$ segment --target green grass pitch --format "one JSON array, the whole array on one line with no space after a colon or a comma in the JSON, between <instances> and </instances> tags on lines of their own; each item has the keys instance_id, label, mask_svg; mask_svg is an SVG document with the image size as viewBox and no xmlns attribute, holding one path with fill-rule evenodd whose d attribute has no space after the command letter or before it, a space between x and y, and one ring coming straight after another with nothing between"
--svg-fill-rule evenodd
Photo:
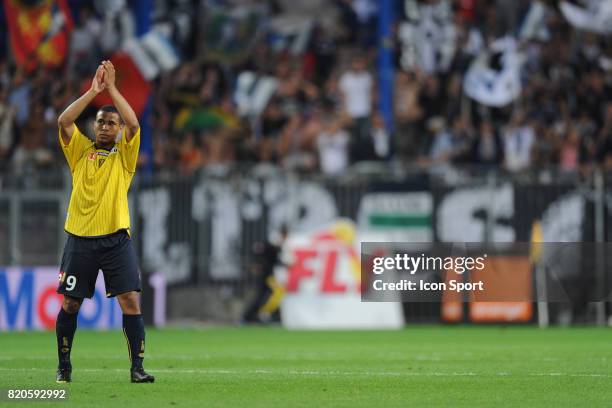
<instances>
[{"instance_id":1,"label":"green grass pitch","mask_svg":"<svg viewBox=\"0 0 612 408\"><path fill-rule=\"evenodd\" d=\"M121 332L77 332L73 349L73 383L63 387L69 390L69 401L50 403L54 406L159 407L326 407L538 407L610 406L612 402L612 330L595 328L539 329L532 327L483 327L413 326L401 331L371 331L297 332L274 328L219 328L148 330L146 369L156 376L156 384L130 384L125 341ZM0 388L41 389L60 387L54 381L56 363L55 338L53 333L1 333L0 338ZM0 399L0 407L47 406L42 402L8 402Z\"/></svg>"}]
</instances>

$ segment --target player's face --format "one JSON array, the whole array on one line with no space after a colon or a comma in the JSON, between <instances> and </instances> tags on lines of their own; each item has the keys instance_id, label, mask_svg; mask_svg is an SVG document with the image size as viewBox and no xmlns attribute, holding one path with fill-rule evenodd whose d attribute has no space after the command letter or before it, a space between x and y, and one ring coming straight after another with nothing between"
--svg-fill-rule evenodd
<instances>
[{"instance_id":1,"label":"player's face","mask_svg":"<svg viewBox=\"0 0 612 408\"><path fill-rule=\"evenodd\" d=\"M121 120L119 114L112 112L105 112L99 111L96 116L94 127L94 131L97 145L102 146L106 146L114 144L118 134L121 129Z\"/></svg>"}]
</instances>

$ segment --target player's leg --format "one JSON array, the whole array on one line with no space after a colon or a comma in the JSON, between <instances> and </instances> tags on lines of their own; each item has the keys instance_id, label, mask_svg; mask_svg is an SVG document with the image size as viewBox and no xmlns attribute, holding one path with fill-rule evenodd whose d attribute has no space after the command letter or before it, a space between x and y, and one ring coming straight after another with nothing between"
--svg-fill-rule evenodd
<instances>
[{"instance_id":1,"label":"player's leg","mask_svg":"<svg viewBox=\"0 0 612 408\"><path fill-rule=\"evenodd\" d=\"M139 294L134 291L120 294L116 297L123 313L123 330L127 342L129 355L131 363L131 370L142 368L144 358L145 346L145 336L144 325L140 308L140 303Z\"/></svg>"},{"instance_id":2,"label":"player's leg","mask_svg":"<svg viewBox=\"0 0 612 408\"><path fill-rule=\"evenodd\" d=\"M70 353L72 349L72 345L77 326L77 320L78 312L82 303L83 299L75 298L68 296L64 296L61 309L58 314L56 322L56 331L58 354L58 369L56 381L61 383L71 381L71 373L72 367L70 359Z\"/></svg>"},{"instance_id":3,"label":"player's leg","mask_svg":"<svg viewBox=\"0 0 612 408\"><path fill-rule=\"evenodd\" d=\"M131 364L131 381L136 383L147 382L154 382L154 377L146 373L143 368L143 364L145 349L145 335L144 324L140 308L140 297L139 293L135 291L119 294L117 298L123 313L123 330L127 343Z\"/></svg>"},{"instance_id":4,"label":"player's leg","mask_svg":"<svg viewBox=\"0 0 612 408\"><path fill-rule=\"evenodd\" d=\"M242 321L245 323L261 323L259 316L259 312L261 308L267 301L271 295L272 291L269 287L265 281L264 277L259 277L256 290L257 292L255 297L249 305L243 315Z\"/></svg>"},{"instance_id":5,"label":"player's leg","mask_svg":"<svg viewBox=\"0 0 612 408\"><path fill-rule=\"evenodd\" d=\"M65 246L61 265L60 280L57 292L64 295L64 299L56 320L56 330L58 357L58 368L56 382L70 382L72 366L70 358L74 336L77 328L77 320L80 307L85 297L91 298L93 296L98 269L94 253L87 248L89 243L73 236L69 236Z\"/></svg>"},{"instance_id":6,"label":"player's leg","mask_svg":"<svg viewBox=\"0 0 612 408\"><path fill-rule=\"evenodd\" d=\"M137 259L131 240L126 233L120 233L108 238L107 247L101 258L101 263L105 281L107 296L111 297L116 296L123 313L123 330L127 342L131 365L131 382L153 382L155 378L145 372L142 365L144 360L145 344L145 330L140 308L140 299L141 283Z\"/></svg>"},{"instance_id":7,"label":"player's leg","mask_svg":"<svg viewBox=\"0 0 612 408\"><path fill-rule=\"evenodd\" d=\"M117 298L123 313L123 330L127 342L129 355L131 362L131 382L140 383L154 382L154 377L144 371L143 364L145 349L145 335L144 324L140 308L140 296L138 292L134 291L119 294Z\"/></svg>"}]
</instances>

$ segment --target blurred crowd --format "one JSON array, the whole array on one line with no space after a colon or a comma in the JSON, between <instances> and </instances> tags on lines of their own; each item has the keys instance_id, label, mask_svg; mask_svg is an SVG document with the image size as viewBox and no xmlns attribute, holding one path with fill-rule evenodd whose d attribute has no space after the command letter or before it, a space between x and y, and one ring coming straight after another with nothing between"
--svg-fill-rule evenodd
<instances>
[{"instance_id":1,"label":"blurred crowd","mask_svg":"<svg viewBox=\"0 0 612 408\"><path fill-rule=\"evenodd\" d=\"M374 0L278 1L158 1L155 19L170 19L170 34L180 56L180 65L151 80L152 110L148 117L153 143L152 155L142 155L141 162L155 171L177 171L188 175L205 166L233 164L269 164L288 169L337 175L359 162L397 163L429 167L458 164L497 167L513 172L553 166L569 173L596 164L612 166L612 38L610 34L590 32L573 27L562 14L557 1L449 0L397 0L392 44L394 63L392 123L385 121L385 112L380 112L377 61L379 51L377 38L378 2ZM85 2L72 1L75 25L66 62L60 69L26 73L12 62L7 46L0 48L0 85L0 168L21 173L27 168L63 165L57 141L57 115L82 92L100 60L107 57L120 46L122 33ZM519 75L520 93L508 104L484 103L466 94L465 78L477 58L501 40L511 41L521 60ZM238 48L236 54L218 55L210 39L211 8L239 9L256 7L259 20L251 38L242 38L243 43L222 42L227 50ZM505 53L493 54L488 66L502 72ZM536 2L541 24L531 27L526 23ZM294 32L278 29L289 21L305 29ZM9 34L2 32L0 40L6 42Z\"/></svg>"}]
</instances>

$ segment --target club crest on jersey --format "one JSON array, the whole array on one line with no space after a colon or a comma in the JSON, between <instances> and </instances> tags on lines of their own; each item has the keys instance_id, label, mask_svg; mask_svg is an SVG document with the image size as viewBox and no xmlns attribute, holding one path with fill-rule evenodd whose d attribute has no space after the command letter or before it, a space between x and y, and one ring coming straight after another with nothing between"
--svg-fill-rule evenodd
<instances>
[{"instance_id":1,"label":"club crest on jersey","mask_svg":"<svg viewBox=\"0 0 612 408\"><path fill-rule=\"evenodd\" d=\"M61 285L64 281L66 277L66 275L64 271L60 271L58 278L58 279Z\"/></svg>"},{"instance_id":2,"label":"club crest on jersey","mask_svg":"<svg viewBox=\"0 0 612 408\"><path fill-rule=\"evenodd\" d=\"M88 160L91 161L95 161L96 156L96 152L90 152L88 155Z\"/></svg>"}]
</instances>

